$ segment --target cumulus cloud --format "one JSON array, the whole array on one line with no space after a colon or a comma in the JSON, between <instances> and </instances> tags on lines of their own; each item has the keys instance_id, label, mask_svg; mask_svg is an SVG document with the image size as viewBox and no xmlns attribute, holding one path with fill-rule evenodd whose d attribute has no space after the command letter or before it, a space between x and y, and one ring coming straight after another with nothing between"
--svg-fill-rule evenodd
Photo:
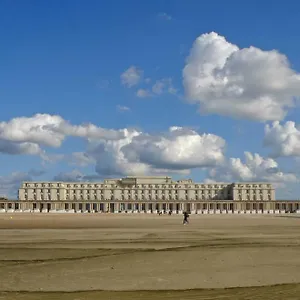
<instances>
[{"instance_id":1,"label":"cumulus cloud","mask_svg":"<svg viewBox=\"0 0 300 300\"><path fill-rule=\"evenodd\" d=\"M199 135L196 131L175 126L170 128L168 133L155 136L147 134L140 134L132 139L131 143L123 147L123 151L130 160L137 160L158 168L175 169L187 169L201 167L212 166L223 161L223 151L225 146L225 142L221 137L211 134L207 134Z\"/></svg>"},{"instance_id":2,"label":"cumulus cloud","mask_svg":"<svg viewBox=\"0 0 300 300\"><path fill-rule=\"evenodd\" d=\"M23 154L28 155L42 155L43 152L39 145L32 143L25 142L21 143L8 141L6 140L1 140L0 138L0 153L3 153L13 155L19 155Z\"/></svg>"},{"instance_id":3,"label":"cumulus cloud","mask_svg":"<svg viewBox=\"0 0 300 300\"><path fill-rule=\"evenodd\" d=\"M13 142L22 143L27 142L37 144L42 144L46 146L55 147L60 146L65 136L58 129L64 121L60 116L44 114L37 114L32 117L20 117L12 119L7 122L0 122L0 139Z\"/></svg>"},{"instance_id":4,"label":"cumulus cloud","mask_svg":"<svg viewBox=\"0 0 300 300\"><path fill-rule=\"evenodd\" d=\"M138 84L143 76L143 70L142 70L135 66L131 66L125 71L121 75L121 83L129 88L134 86Z\"/></svg>"},{"instance_id":5,"label":"cumulus cloud","mask_svg":"<svg viewBox=\"0 0 300 300\"><path fill-rule=\"evenodd\" d=\"M116 175L124 175L129 174L133 175L152 174L175 172L187 174L191 168L203 168L209 166L214 166L220 164L224 159L223 153L225 145L225 141L221 137L211 134L200 134L192 130L179 127L171 127L168 132L155 135L144 133L140 131L124 129L125 138L118 140L102 140L97 143L91 143L87 152L90 157L94 157L96 161L96 170L99 174Z\"/></svg>"},{"instance_id":6,"label":"cumulus cloud","mask_svg":"<svg viewBox=\"0 0 300 300\"><path fill-rule=\"evenodd\" d=\"M299 180L296 175L291 173L285 173L281 171L278 164L274 159L270 158L265 158L256 153L244 152L245 158L243 162L240 158L231 158L222 165L212 169L209 172L210 178L220 181L226 181L230 182L239 181L247 181L251 182L256 181L266 181L276 183L274 184L295 182Z\"/></svg>"},{"instance_id":7,"label":"cumulus cloud","mask_svg":"<svg viewBox=\"0 0 300 300\"><path fill-rule=\"evenodd\" d=\"M265 131L264 144L272 149L272 156L276 157L283 156L293 156L300 157L300 127L295 124L295 122L289 121L282 125L281 125L279 121L275 121L270 126L268 123L265 127Z\"/></svg>"},{"instance_id":8,"label":"cumulus cloud","mask_svg":"<svg viewBox=\"0 0 300 300\"><path fill-rule=\"evenodd\" d=\"M101 138L112 139L118 139L122 137L122 132L114 130L104 129L92 124L88 124L74 125L65 120L60 116L56 115L42 114L37 114L31 117L20 117L12 119L7 122L0 122L0 152L10 154L26 154L46 156L41 148L43 146L56 148L60 147L65 138L69 136L91 139L97 139Z\"/></svg>"},{"instance_id":9,"label":"cumulus cloud","mask_svg":"<svg viewBox=\"0 0 300 300\"><path fill-rule=\"evenodd\" d=\"M223 153L226 143L221 137L211 134L201 134L191 129L173 126L166 132L151 134L135 129L123 129L115 130L105 129L92 124L75 125L68 122L61 117L44 114L39 114L29 118L15 118L10 121L0 123L0 150L11 154L15 153L14 147L27 145L27 153L40 154L44 164L62 161L81 167L92 165L96 165L96 171L100 176L121 175L164 174L173 173L188 174L192 168L203 168L220 164L224 160ZM47 153L46 150L42 150L44 146L58 148L68 136L84 138L87 142L87 150L83 152L75 152L71 154ZM31 151L28 145L32 147Z\"/></svg>"},{"instance_id":10,"label":"cumulus cloud","mask_svg":"<svg viewBox=\"0 0 300 300\"><path fill-rule=\"evenodd\" d=\"M183 82L187 97L192 102L200 104L200 111L204 113L211 113L260 121L275 120L281 120L286 116L287 110L295 105L294 97L300 97L300 75L291 69L287 57L275 50L265 51L252 46L248 48L241 49L237 46L229 42L223 37L214 32L203 34L196 39L191 50L183 71Z\"/></svg>"}]
</instances>

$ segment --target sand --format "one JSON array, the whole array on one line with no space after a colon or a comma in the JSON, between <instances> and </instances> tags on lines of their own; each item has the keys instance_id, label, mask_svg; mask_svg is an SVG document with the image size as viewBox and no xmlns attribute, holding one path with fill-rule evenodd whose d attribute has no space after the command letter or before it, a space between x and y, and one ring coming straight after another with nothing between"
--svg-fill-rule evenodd
<instances>
[{"instance_id":1,"label":"sand","mask_svg":"<svg viewBox=\"0 0 300 300\"><path fill-rule=\"evenodd\" d=\"M264 295L264 299L299 299L300 267L300 218L295 216L243 215L191 215L190 225L182 226L182 216L175 215L169 216L148 215L80 214L1 214L0 222L0 299L40 299L42 294L44 299L217 299L244 299L245 295L258 296L250 299L260 299L258 295Z\"/></svg>"}]
</instances>

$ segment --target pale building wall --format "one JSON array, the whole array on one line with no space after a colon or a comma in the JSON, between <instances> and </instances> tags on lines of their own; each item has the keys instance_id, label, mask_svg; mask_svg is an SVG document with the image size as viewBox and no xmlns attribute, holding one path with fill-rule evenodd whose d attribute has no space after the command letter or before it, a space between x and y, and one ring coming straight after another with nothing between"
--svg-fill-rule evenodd
<instances>
[{"instance_id":1,"label":"pale building wall","mask_svg":"<svg viewBox=\"0 0 300 300\"><path fill-rule=\"evenodd\" d=\"M191 200L198 201L214 200L261 201L268 201L275 200L275 191L270 183L257 182L229 183L213 183L209 184L195 183L190 179L176 181L172 181L171 177L128 177L120 179L107 179L102 182L93 183L83 182L24 182L19 189L19 200L34 200L41 201L50 200L57 201L61 200L74 201L105 200L109 201L114 200L118 201L125 200L140 200L144 201L159 200L164 200L187 201Z\"/></svg>"},{"instance_id":2,"label":"pale building wall","mask_svg":"<svg viewBox=\"0 0 300 300\"><path fill-rule=\"evenodd\" d=\"M244 182L242 183L234 183L233 186L233 193L234 197L233 198L234 200L243 201L274 201L275 199L275 191L271 183L257 182Z\"/></svg>"}]
</instances>

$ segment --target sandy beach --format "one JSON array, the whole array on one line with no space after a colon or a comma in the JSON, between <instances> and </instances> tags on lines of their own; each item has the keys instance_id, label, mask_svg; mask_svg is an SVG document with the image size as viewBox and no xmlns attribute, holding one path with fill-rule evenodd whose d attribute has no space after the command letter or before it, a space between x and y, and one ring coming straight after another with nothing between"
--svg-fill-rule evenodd
<instances>
[{"instance_id":1,"label":"sandy beach","mask_svg":"<svg viewBox=\"0 0 300 300\"><path fill-rule=\"evenodd\" d=\"M285 216L253 215L191 215L190 225L182 226L182 215L165 216L137 214L133 215L101 214L1 214L0 219L0 299L40 299L42 294L45 299L153 299L220 299L221 295L241 299L246 295L252 295L254 299L261 299L257 295L265 295L262 299L298 299L300 278L300 218L294 215Z\"/></svg>"}]
</instances>

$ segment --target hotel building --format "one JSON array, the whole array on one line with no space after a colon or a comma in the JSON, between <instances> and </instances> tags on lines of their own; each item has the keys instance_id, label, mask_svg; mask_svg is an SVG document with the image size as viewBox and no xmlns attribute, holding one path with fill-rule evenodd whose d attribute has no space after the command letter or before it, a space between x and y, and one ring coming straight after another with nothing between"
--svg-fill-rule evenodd
<instances>
[{"instance_id":1,"label":"hotel building","mask_svg":"<svg viewBox=\"0 0 300 300\"><path fill-rule=\"evenodd\" d=\"M288 202L275 201L275 192L271 183L265 182L206 183L196 183L191 179L173 181L171 177L163 176L128 176L120 179L106 179L102 182L23 182L18 192L18 200L7 206L9 202L0 202L0 210L12 210L36 212L100 212L123 213L149 213L166 212L180 213L187 211L198 214L215 213L269 213L282 212L288 210L295 211L299 210L299 203L293 202L291 207Z\"/></svg>"}]
</instances>

